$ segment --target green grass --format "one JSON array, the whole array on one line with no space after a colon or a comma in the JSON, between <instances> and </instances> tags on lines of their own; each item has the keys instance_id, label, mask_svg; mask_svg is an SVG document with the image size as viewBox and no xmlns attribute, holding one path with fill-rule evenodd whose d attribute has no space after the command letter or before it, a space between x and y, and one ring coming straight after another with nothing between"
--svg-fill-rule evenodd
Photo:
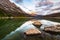
<instances>
[{"instance_id":1,"label":"green grass","mask_svg":"<svg viewBox=\"0 0 60 40\"><path fill-rule=\"evenodd\" d=\"M4 10L0 9L0 17L5 16L3 11Z\"/></svg>"},{"instance_id":2,"label":"green grass","mask_svg":"<svg viewBox=\"0 0 60 40\"><path fill-rule=\"evenodd\" d=\"M4 10L0 8L0 17L26 17L28 16L24 14L19 12L12 12L11 10L11 12Z\"/></svg>"},{"instance_id":3,"label":"green grass","mask_svg":"<svg viewBox=\"0 0 60 40\"><path fill-rule=\"evenodd\" d=\"M19 25L21 25L29 19L23 18L19 18L21 19L0 19L0 40L3 38L12 31L19 27L21 26Z\"/></svg>"},{"instance_id":4,"label":"green grass","mask_svg":"<svg viewBox=\"0 0 60 40\"><path fill-rule=\"evenodd\" d=\"M0 9L0 17L9 17L13 15L9 13L8 13L2 9Z\"/></svg>"}]
</instances>

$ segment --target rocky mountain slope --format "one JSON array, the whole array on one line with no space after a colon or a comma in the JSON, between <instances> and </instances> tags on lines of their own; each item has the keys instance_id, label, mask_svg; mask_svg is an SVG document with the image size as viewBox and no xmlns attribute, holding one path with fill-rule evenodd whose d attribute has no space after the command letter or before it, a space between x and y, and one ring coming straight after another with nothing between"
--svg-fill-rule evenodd
<instances>
[{"instance_id":1,"label":"rocky mountain slope","mask_svg":"<svg viewBox=\"0 0 60 40\"><path fill-rule=\"evenodd\" d=\"M8 0L0 0L0 15L7 16L29 16L27 13L26 15L24 11L23 11L13 3L12 3Z\"/></svg>"}]
</instances>

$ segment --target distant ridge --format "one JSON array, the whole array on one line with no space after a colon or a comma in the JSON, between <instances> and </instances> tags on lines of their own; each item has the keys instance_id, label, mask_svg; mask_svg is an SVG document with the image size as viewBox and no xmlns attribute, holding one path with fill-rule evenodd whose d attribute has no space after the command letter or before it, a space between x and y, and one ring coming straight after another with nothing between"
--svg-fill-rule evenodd
<instances>
[{"instance_id":1,"label":"distant ridge","mask_svg":"<svg viewBox=\"0 0 60 40\"><path fill-rule=\"evenodd\" d=\"M60 13L54 13L49 15L43 16L46 17L60 17Z\"/></svg>"}]
</instances>

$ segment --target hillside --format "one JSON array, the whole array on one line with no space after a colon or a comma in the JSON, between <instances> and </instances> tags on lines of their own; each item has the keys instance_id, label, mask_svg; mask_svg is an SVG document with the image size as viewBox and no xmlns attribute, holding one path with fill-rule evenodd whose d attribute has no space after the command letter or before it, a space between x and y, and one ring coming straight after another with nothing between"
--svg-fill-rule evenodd
<instances>
[{"instance_id":1,"label":"hillside","mask_svg":"<svg viewBox=\"0 0 60 40\"><path fill-rule=\"evenodd\" d=\"M16 17L15 16L17 17L20 16L18 17L23 16L25 17L26 16L30 16L31 15L25 14L25 12L23 11L13 3L12 3L8 0L0 0L0 17L6 16L10 16L8 17L12 16Z\"/></svg>"},{"instance_id":2,"label":"hillside","mask_svg":"<svg viewBox=\"0 0 60 40\"><path fill-rule=\"evenodd\" d=\"M54 14L43 16L46 17L60 17L60 13L56 13Z\"/></svg>"}]
</instances>

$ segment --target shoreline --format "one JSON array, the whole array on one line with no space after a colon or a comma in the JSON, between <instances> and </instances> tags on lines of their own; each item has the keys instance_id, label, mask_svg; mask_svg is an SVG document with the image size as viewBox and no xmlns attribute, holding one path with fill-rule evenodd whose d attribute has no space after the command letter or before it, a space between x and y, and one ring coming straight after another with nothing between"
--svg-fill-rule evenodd
<instances>
[{"instance_id":1,"label":"shoreline","mask_svg":"<svg viewBox=\"0 0 60 40\"><path fill-rule=\"evenodd\" d=\"M9 19L18 18L34 18L32 17L0 17L0 19L8 19L11 18Z\"/></svg>"}]
</instances>

